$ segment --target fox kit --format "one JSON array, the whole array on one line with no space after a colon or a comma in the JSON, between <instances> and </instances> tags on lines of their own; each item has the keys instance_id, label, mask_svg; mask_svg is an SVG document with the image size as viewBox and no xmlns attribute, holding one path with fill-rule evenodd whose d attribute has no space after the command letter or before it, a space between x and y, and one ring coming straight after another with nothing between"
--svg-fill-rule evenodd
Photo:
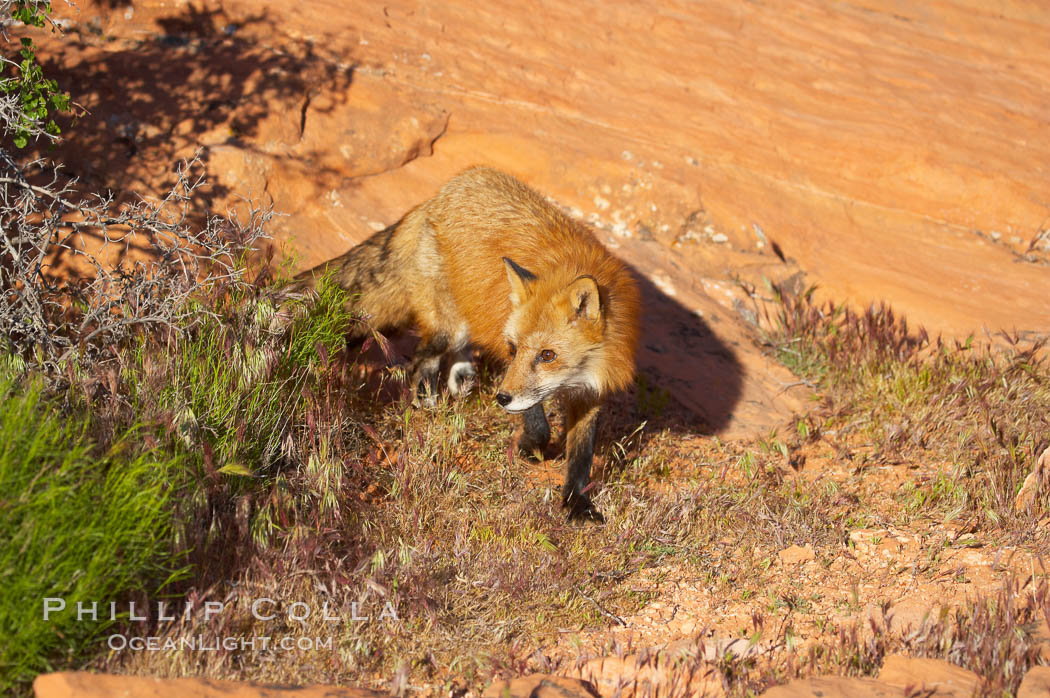
<instances>
[{"instance_id":1,"label":"fox kit","mask_svg":"<svg viewBox=\"0 0 1050 698\"><path fill-rule=\"evenodd\" d=\"M598 411L603 395L628 387L634 376L634 355L638 332L639 294L631 273L599 243L583 225L571 219L518 180L494 169L475 167L451 179L435 197L411 210L401 221L377 233L342 256L299 275L299 287L308 289L317 277L331 269L338 284L355 295L355 308L371 316L371 324L378 328L417 327L422 337L410 370L414 388L423 398L436 393L442 356L454 357L447 384L453 395L468 389L474 377L469 351L473 345L509 364L494 399L508 412L523 415L518 448L527 455L543 449L551 438L543 402L549 398L560 399L565 413L567 476L561 497L572 518L602 519L584 491L589 481Z\"/></svg>"}]
</instances>

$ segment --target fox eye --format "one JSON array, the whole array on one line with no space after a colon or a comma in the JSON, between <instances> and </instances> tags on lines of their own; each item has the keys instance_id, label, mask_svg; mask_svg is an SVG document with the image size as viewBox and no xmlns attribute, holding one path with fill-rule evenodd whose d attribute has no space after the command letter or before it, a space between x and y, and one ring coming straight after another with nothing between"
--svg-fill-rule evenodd
<instances>
[{"instance_id":1,"label":"fox eye","mask_svg":"<svg viewBox=\"0 0 1050 698\"><path fill-rule=\"evenodd\" d=\"M539 358L544 362L548 363L553 361L557 356L555 352L549 349L543 349L539 354Z\"/></svg>"},{"instance_id":2,"label":"fox eye","mask_svg":"<svg viewBox=\"0 0 1050 698\"><path fill-rule=\"evenodd\" d=\"M512 342L508 342L508 349L510 357L512 358L516 355L517 349L516 345Z\"/></svg>"}]
</instances>

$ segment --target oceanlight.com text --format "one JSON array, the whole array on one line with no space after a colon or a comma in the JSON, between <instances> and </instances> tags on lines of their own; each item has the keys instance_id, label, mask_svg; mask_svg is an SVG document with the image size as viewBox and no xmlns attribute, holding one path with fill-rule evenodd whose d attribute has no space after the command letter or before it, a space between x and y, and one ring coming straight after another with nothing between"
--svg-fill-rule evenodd
<instances>
[{"instance_id":1,"label":"oceanlight.com text","mask_svg":"<svg viewBox=\"0 0 1050 698\"><path fill-rule=\"evenodd\" d=\"M229 651L258 651L303 652L333 649L333 641L331 637L282 636L278 637L265 636L239 637L230 636L205 638L200 635L176 638L151 636L129 636L121 634L112 634L107 639L107 647L113 651L199 651L203 652L224 650Z\"/></svg>"}]
</instances>

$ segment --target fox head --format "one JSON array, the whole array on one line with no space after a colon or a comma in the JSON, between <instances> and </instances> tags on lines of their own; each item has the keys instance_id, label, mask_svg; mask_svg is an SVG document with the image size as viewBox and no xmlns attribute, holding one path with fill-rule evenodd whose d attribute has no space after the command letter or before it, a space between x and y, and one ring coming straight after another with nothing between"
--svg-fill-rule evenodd
<instances>
[{"instance_id":1,"label":"fox head","mask_svg":"<svg viewBox=\"0 0 1050 698\"><path fill-rule=\"evenodd\" d=\"M605 326L605 317L598 285L594 277L587 275L578 276L570 281L540 278L508 258L503 258L510 287L511 312L503 332L510 361L496 397L497 402L510 413L523 412L563 389L590 390L598 393L600 387L600 368Z\"/></svg>"}]
</instances>

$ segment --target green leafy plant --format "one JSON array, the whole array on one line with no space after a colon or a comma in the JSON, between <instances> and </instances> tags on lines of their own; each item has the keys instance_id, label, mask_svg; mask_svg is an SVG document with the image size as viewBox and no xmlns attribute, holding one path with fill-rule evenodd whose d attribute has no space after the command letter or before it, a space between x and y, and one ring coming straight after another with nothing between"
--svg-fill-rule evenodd
<instances>
[{"instance_id":1,"label":"green leafy plant","mask_svg":"<svg viewBox=\"0 0 1050 698\"><path fill-rule=\"evenodd\" d=\"M56 137L62 131L52 116L57 112L69 112L71 107L71 100L68 93L60 91L56 80L46 77L37 59L35 47L31 38L21 37L20 61L4 61L14 67L17 76L0 79L0 93L16 96L17 113L10 116L12 122L8 126L14 133L13 141L17 147L24 148L34 136L44 134ZM26 2L18 1L11 4L11 17L28 26L43 27L51 8L50 3Z\"/></svg>"}]
</instances>

